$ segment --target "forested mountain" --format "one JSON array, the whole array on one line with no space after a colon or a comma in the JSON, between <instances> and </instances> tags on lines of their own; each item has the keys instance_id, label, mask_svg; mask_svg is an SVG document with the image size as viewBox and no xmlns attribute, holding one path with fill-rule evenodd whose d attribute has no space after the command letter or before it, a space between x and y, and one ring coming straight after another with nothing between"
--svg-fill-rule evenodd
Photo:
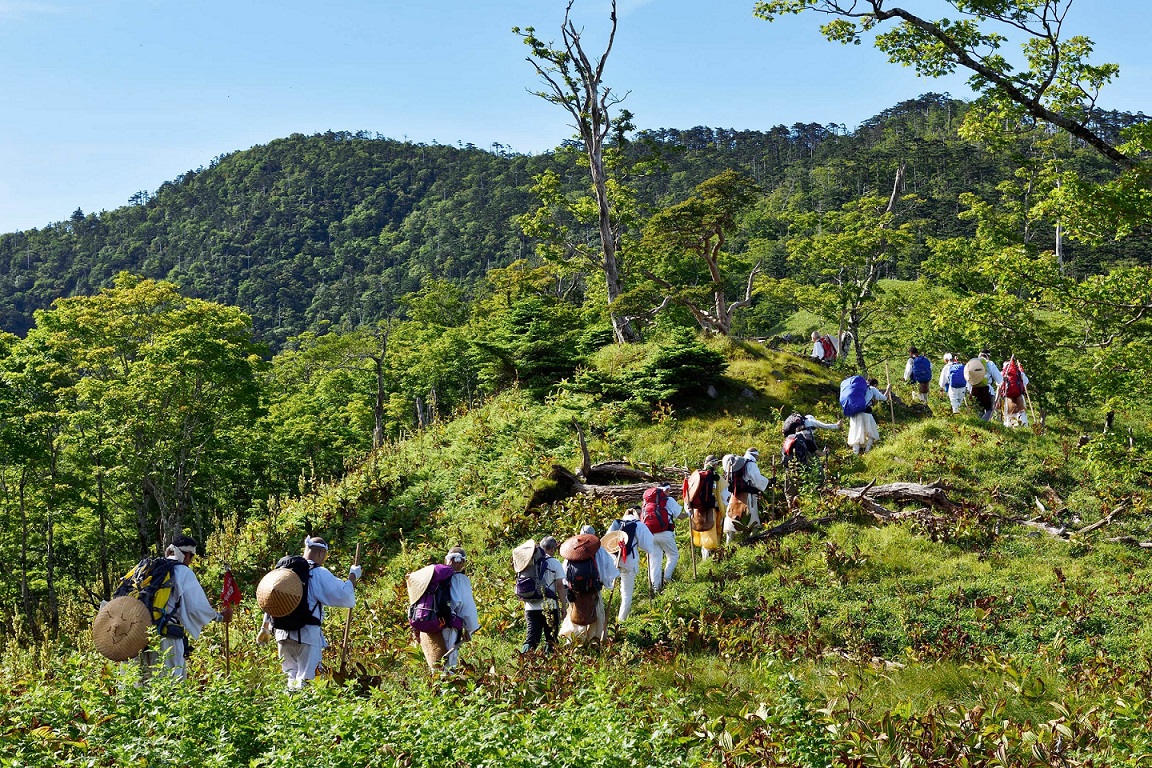
<instances>
[{"instance_id":1,"label":"forested mountain","mask_svg":"<svg viewBox=\"0 0 1152 768\"><path fill-rule=\"evenodd\" d=\"M532 254L534 246L514 221L537 204L531 189L534 175L553 167L573 192L586 187L586 174L562 153L529 156L466 147L412 144L363 133L330 132L311 136L297 135L219 157L211 165L162 184L154 195L137 195L131 205L99 214L74 213L70 219L38 229L0 236L0 328L23 335L32 324L32 312L63 296L93 294L122 270L175 282L186 295L236 306L252 316L257 334L275 350L288 338L327 323L352 328L396 313L399 299L431 279L446 279L468 286L492 268ZM916 194L920 236L946 237L972 233L974 225L958 218L960 192L973 192L990 201L997 197L996 186L1027 161L1028 145L995 154L958 138L956 131L965 103L932 93L891 107L850 132L843 125L797 124L758 132L706 128L641 130L628 145L633 159L657 157L656 171L634 179L638 200L650 211L688 197L696 185L728 168L744 172L769 194L770 205L798 210L830 211L867 193L888 194L896 167L905 164L904 193ZM1069 254L1087 269L1120 258L1149 262L1143 241L1131 238L1122 246ZM1090 175L1108 173L1096 155L1069 146L1070 160ZM891 277L915 277L918 256L892 266ZM1099 118L1116 128L1143 117L1109 113ZM783 277L783 259L767 268L768 275Z\"/></svg>"}]
</instances>

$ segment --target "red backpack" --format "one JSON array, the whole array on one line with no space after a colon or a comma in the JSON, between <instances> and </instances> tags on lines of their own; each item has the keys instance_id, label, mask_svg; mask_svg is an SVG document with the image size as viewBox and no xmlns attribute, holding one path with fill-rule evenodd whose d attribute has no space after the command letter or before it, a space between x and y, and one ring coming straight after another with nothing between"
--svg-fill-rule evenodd
<instances>
[{"instance_id":1,"label":"red backpack","mask_svg":"<svg viewBox=\"0 0 1152 768\"><path fill-rule=\"evenodd\" d=\"M644 492L641 520L653 534L674 530L671 516L667 509L668 496L660 487L650 488Z\"/></svg>"},{"instance_id":2,"label":"red backpack","mask_svg":"<svg viewBox=\"0 0 1152 768\"><path fill-rule=\"evenodd\" d=\"M1018 397L1022 395L1024 390L1022 372L1017 361L1013 358L1008 361L1005 365L1002 372L1003 380L1003 396L1010 399Z\"/></svg>"},{"instance_id":3,"label":"red backpack","mask_svg":"<svg viewBox=\"0 0 1152 768\"><path fill-rule=\"evenodd\" d=\"M832 339L829 336L825 335L820 337L820 342L823 348L824 360L827 361L834 361L837 357L837 351Z\"/></svg>"}]
</instances>

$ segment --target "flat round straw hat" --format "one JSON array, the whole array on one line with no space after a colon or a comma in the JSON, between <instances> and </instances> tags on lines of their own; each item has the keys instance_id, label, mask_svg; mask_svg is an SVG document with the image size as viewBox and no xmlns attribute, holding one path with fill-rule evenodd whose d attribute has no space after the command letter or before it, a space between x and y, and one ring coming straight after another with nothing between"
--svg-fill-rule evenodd
<instances>
[{"instance_id":1,"label":"flat round straw hat","mask_svg":"<svg viewBox=\"0 0 1152 768\"><path fill-rule=\"evenodd\" d=\"M622 546L626 546L628 542L628 534L622 530L607 532L601 540L601 546L611 554L618 554Z\"/></svg>"},{"instance_id":2,"label":"flat round straw hat","mask_svg":"<svg viewBox=\"0 0 1152 768\"><path fill-rule=\"evenodd\" d=\"M125 661L134 657L148 646L148 630L152 623L150 612L143 602L135 597L123 596L111 600L102 607L93 622L92 633L94 643L99 652L111 661Z\"/></svg>"},{"instance_id":3,"label":"flat round straw hat","mask_svg":"<svg viewBox=\"0 0 1152 768\"><path fill-rule=\"evenodd\" d=\"M966 363L964 373L965 378L968 383L974 386L981 384L984 380L986 375L985 367L982 361L978 358L973 358Z\"/></svg>"},{"instance_id":4,"label":"flat round straw hat","mask_svg":"<svg viewBox=\"0 0 1152 768\"><path fill-rule=\"evenodd\" d=\"M303 594L303 585L298 575L289 568L278 568L271 571L262 578L257 587L257 602L261 609L270 616L278 618L286 616L292 612L299 604Z\"/></svg>"},{"instance_id":5,"label":"flat round straw hat","mask_svg":"<svg viewBox=\"0 0 1152 768\"><path fill-rule=\"evenodd\" d=\"M518 573L528 566L531 562L536 548L536 544L535 540L529 539L514 549L512 555L513 569Z\"/></svg>"},{"instance_id":6,"label":"flat round straw hat","mask_svg":"<svg viewBox=\"0 0 1152 768\"><path fill-rule=\"evenodd\" d=\"M591 534L579 534L566 540L560 547L560 553L562 557L570 561L577 562L590 559L595 556L601 545L598 537Z\"/></svg>"},{"instance_id":7,"label":"flat round straw hat","mask_svg":"<svg viewBox=\"0 0 1152 768\"><path fill-rule=\"evenodd\" d=\"M409 601L409 605L416 603L424 595L428 588L435 573L436 565L432 564L411 573L406 576L406 583Z\"/></svg>"}]
</instances>

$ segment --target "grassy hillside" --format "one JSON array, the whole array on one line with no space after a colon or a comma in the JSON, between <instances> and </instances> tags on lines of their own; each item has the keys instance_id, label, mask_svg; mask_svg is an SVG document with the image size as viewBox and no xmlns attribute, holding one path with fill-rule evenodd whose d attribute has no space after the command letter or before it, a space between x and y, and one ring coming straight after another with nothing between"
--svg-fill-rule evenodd
<instances>
[{"instance_id":1,"label":"grassy hillside","mask_svg":"<svg viewBox=\"0 0 1152 768\"><path fill-rule=\"evenodd\" d=\"M257 616L250 596L232 628L232 676L224 678L220 627L212 627L192 661L194 694L130 686L127 672L100 660L81 638L77 652L52 647L6 652L0 680L11 693L0 707L6 765L108 765L198 762L207 765L800 765L1129 765L1147 757L1152 704L1146 698L1152 648L1152 573L1145 550L1104 540L1124 534L1148 539L1147 497L1143 488L1149 423L1128 415L1138 450L1129 455L1126 440L1099 435L1078 446L1082 424L1049 421L1045 432L1013 431L971 417L898 412L895 428L882 419L880 447L864 457L852 457L839 433L824 433L830 478L838 485L943 478L964 509L941 524L914 519L881 527L854 503L809 487L799 501L804 516L833 519L811 531L726 550L691 574L684 529L679 531L682 557L676 579L654 600L639 586L634 613L599 654L565 648L551 658L517 655L523 631L522 607L512 594L510 548L528 536L569 535L587 521L602 529L620 510L578 497L529 511L524 504L556 463L572 467L580 463L573 418L585 427L593 460L626 457L640 465L698 464L702 456L758 446L765 466L779 447L779 424L793 407L834 420L837 374L794 355L731 342L720 345L730 363L719 394L646 411L559 390L543 405L516 391L383 450L341 483L209 542L213 564L200 578L217 586L219 561L226 552L247 593L275 556L297 549L305 528L323 531L335 542L333 571L347 567L355 541L366 544L366 590L356 611L351 656L364 675L349 689L323 682L299 697L284 696L273 651L253 644ZM466 546L483 629L464 652L465 670L450 680L430 681L404 622L403 574L438 558L454 543ZM1115 513L1112 524L1063 541L1012 521L1041 514L1047 522L1077 529ZM341 610L329 617L329 638L341 636Z\"/></svg>"}]
</instances>

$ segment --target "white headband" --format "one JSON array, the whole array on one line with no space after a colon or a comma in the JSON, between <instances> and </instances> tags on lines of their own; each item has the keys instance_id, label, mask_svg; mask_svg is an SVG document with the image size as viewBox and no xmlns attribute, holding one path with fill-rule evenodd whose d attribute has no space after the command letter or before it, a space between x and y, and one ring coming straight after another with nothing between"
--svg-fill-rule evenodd
<instances>
[{"instance_id":1,"label":"white headband","mask_svg":"<svg viewBox=\"0 0 1152 768\"><path fill-rule=\"evenodd\" d=\"M463 562L466 560L466 556L464 554L457 552L452 552L447 554L446 559L445 558L446 563Z\"/></svg>"},{"instance_id":2,"label":"white headband","mask_svg":"<svg viewBox=\"0 0 1152 768\"><path fill-rule=\"evenodd\" d=\"M328 550L328 545L320 539L314 539L306 536L304 543L304 547L312 549L322 549L326 551Z\"/></svg>"}]
</instances>

